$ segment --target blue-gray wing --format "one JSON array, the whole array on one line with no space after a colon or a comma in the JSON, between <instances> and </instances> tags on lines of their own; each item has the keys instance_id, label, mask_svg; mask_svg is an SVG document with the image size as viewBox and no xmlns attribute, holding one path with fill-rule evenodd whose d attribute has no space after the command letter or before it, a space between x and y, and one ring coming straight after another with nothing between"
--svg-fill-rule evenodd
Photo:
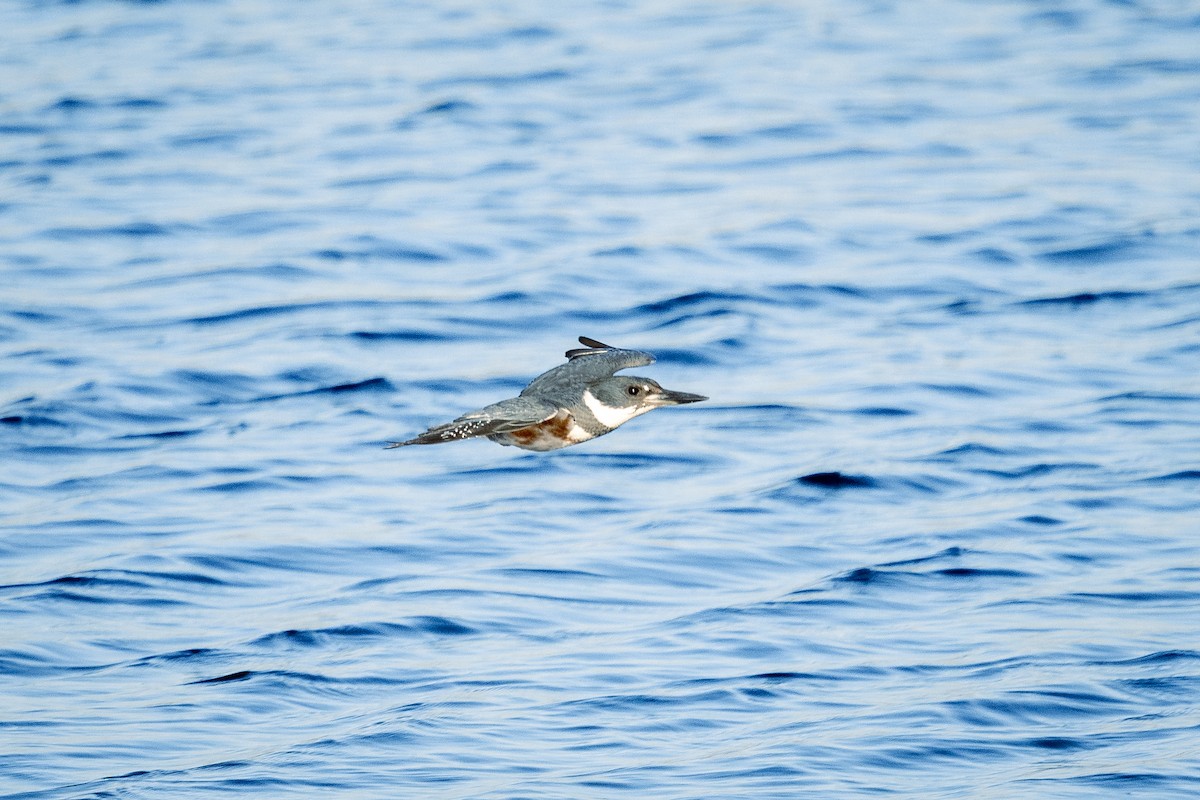
<instances>
[{"instance_id":1,"label":"blue-gray wing","mask_svg":"<svg viewBox=\"0 0 1200 800\"><path fill-rule=\"evenodd\" d=\"M578 341L586 347L566 351L568 363L552 369L535 378L522 392L522 396L535 395L568 385L585 384L611 377L618 371L654 363L655 357L648 352L615 348L590 338L581 336Z\"/></svg>"},{"instance_id":2,"label":"blue-gray wing","mask_svg":"<svg viewBox=\"0 0 1200 800\"><path fill-rule=\"evenodd\" d=\"M550 403L527 397L517 397L495 403L478 410L466 413L451 422L432 427L413 439L389 444L386 449L410 445L440 443L515 431L546 421L558 413L558 407Z\"/></svg>"}]
</instances>

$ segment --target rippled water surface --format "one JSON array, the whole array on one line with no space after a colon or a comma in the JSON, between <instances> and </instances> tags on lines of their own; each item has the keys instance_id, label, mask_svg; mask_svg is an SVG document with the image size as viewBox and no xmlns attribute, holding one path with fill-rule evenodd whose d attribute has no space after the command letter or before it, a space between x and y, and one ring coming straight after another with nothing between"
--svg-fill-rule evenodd
<instances>
[{"instance_id":1,"label":"rippled water surface","mask_svg":"<svg viewBox=\"0 0 1200 800\"><path fill-rule=\"evenodd\" d=\"M21 798L395 798L1179 797L1200 794L1200 13L1190 2L801 3L307 3L251 2L9 3L0 13L0 590L0 793ZM480 441L384 452L381 445L518 391L583 335L659 355L642 373L711 401L643 416L610 436L552 454L529 453Z\"/></svg>"}]
</instances>

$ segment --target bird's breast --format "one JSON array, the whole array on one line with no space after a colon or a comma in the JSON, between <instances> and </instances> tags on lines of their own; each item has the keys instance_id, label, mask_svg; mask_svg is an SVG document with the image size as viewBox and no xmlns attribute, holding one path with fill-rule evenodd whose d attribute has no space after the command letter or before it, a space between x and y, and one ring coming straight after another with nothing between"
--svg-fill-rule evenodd
<instances>
[{"instance_id":1,"label":"bird's breast","mask_svg":"<svg viewBox=\"0 0 1200 800\"><path fill-rule=\"evenodd\" d=\"M594 438L594 434L590 433L578 425L570 412L562 410L555 416L538 424L507 433L490 435L488 438L503 445L509 445L533 451L548 451L562 448Z\"/></svg>"}]
</instances>

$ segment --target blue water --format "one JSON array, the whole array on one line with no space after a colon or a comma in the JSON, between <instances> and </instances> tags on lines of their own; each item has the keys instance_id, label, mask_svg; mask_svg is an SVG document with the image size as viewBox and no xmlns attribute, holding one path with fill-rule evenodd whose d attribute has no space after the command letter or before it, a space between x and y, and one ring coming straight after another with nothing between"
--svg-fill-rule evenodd
<instances>
[{"instance_id":1,"label":"blue water","mask_svg":"<svg viewBox=\"0 0 1200 800\"><path fill-rule=\"evenodd\" d=\"M0 781L0 794L24 798L852 798L1176 797L1200 795L1200 9L1186 2L437 3L12 2L0 9ZM384 452L383 444L516 392L584 335L660 356L643 374L711 401L643 416L603 439L545 455L475 441Z\"/></svg>"}]
</instances>

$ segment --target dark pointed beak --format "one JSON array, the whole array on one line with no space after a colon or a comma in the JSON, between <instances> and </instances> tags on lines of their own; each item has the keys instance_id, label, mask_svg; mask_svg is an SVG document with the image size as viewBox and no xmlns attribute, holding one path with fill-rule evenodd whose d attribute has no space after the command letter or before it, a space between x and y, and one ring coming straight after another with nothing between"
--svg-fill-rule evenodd
<instances>
[{"instance_id":1,"label":"dark pointed beak","mask_svg":"<svg viewBox=\"0 0 1200 800\"><path fill-rule=\"evenodd\" d=\"M664 405L675 405L693 403L708 400L709 398L701 395L684 392L668 390L663 390L659 400L659 404Z\"/></svg>"}]
</instances>

